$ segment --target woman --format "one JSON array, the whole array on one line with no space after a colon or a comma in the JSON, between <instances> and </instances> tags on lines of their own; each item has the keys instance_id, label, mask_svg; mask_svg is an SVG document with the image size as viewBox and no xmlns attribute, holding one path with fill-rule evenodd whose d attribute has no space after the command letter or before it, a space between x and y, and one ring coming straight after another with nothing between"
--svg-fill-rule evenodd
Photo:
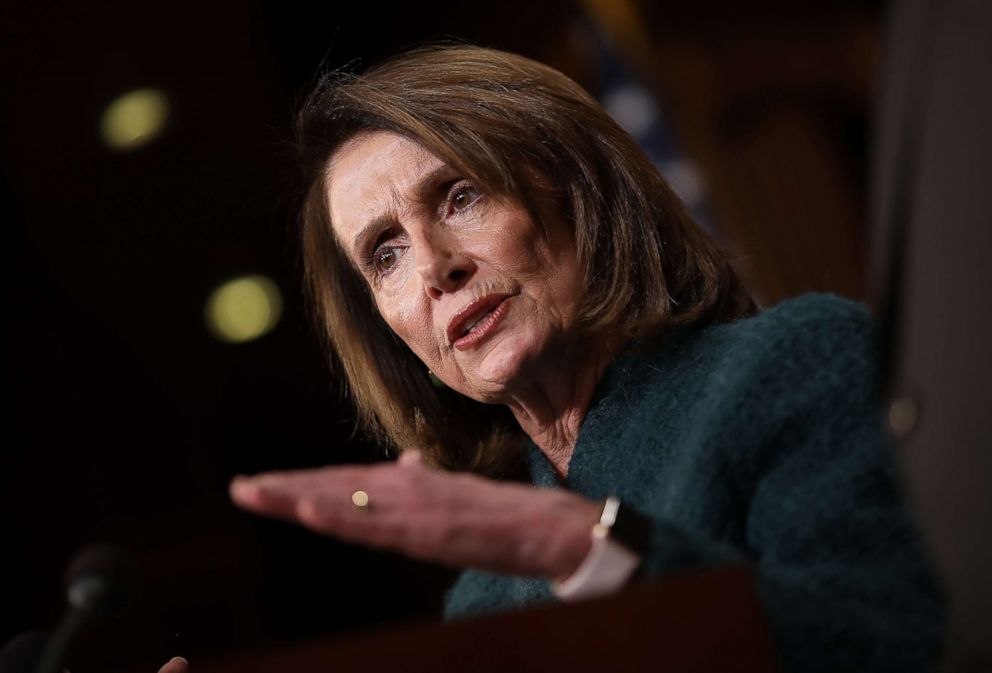
<instances>
[{"instance_id":1,"label":"woman","mask_svg":"<svg viewBox=\"0 0 992 673\"><path fill-rule=\"evenodd\" d=\"M468 570L447 595L447 615L453 617L615 589L635 575L654 578L682 565L751 562L789 670L911 670L926 667L936 641L938 606L908 518L898 503L874 404L871 321L864 309L834 297L806 297L760 313L726 260L699 230L638 148L585 91L555 70L518 56L459 45L413 51L358 77L328 77L307 100L300 118L300 142L311 181L303 216L303 246L309 290L364 427L401 454L396 464L334 468L236 479L231 494L241 507L299 522L323 533ZM496 479L521 473L530 484Z\"/></svg>"}]
</instances>

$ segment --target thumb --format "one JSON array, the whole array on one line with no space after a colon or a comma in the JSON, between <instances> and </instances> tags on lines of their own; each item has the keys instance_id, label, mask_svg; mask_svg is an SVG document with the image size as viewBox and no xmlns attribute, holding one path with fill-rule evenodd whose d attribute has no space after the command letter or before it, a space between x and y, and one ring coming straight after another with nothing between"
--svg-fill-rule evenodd
<instances>
[{"instance_id":1,"label":"thumb","mask_svg":"<svg viewBox=\"0 0 992 673\"><path fill-rule=\"evenodd\" d=\"M182 657L174 657L159 670L159 673L188 673L190 669L187 660Z\"/></svg>"}]
</instances>

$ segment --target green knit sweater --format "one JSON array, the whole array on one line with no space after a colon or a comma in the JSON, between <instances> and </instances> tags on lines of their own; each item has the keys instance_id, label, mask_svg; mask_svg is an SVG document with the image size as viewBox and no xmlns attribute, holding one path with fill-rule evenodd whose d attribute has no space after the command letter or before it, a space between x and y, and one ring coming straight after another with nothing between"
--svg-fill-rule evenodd
<instances>
[{"instance_id":1,"label":"green knit sweater","mask_svg":"<svg viewBox=\"0 0 992 673\"><path fill-rule=\"evenodd\" d=\"M652 350L626 353L608 368L585 418L565 483L559 483L549 462L532 446L531 478L538 487L564 487L595 500L615 494L654 522L642 573L655 578L682 566L743 562L754 564L761 596L781 650L784 667L790 671L924 671L937 653L942 608L911 522L895 486L889 446L877 411L874 324L866 308L831 295L809 295L783 303L748 319L699 329L674 331ZM460 618L554 599L546 580L466 571L446 596L446 617Z\"/></svg>"}]
</instances>

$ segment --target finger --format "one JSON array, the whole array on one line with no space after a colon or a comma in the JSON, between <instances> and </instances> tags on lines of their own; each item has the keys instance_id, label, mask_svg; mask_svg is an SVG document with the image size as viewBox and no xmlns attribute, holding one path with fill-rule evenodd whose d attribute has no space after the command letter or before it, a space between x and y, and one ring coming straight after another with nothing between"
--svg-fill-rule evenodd
<instances>
[{"instance_id":1,"label":"finger","mask_svg":"<svg viewBox=\"0 0 992 673\"><path fill-rule=\"evenodd\" d=\"M351 499L353 492L359 490L378 474L382 475L384 471L396 470L396 466L379 466L374 468L360 467L341 467L269 473L249 477L239 476L232 480L229 488L230 496L236 505L258 514L299 522L301 505L306 502L319 502L321 507L336 510L350 510L353 506Z\"/></svg>"},{"instance_id":2,"label":"finger","mask_svg":"<svg viewBox=\"0 0 992 673\"><path fill-rule=\"evenodd\" d=\"M172 659L159 669L159 673L188 673L190 669L188 661L182 657L175 657Z\"/></svg>"},{"instance_id":3,"label":"finger","mask_svg":"<svg viewBox=\"0 0 992 673\"><path fill-rule=\"evenodd\" d=\"M407 528L396 521L397 513L408 509L409 482L414 476L412 466L418 464L417 458L409 459L404 468L394 463L368 467L353 467L271 473L249 477L236 477L230 485L230 494L235 504L254 513L279 518L301 524L318 532L377 547L397 546L395 530ZM357 491L367 492L373 500L368 507L361 507L352 499Z\"/></svg>"},{"instance_id":4,"label":"finger","mask_svg":"<svg viewBox=\"0 0 992 673\"><path fill-rule=\"evenodd\" d=\"M370 474L383 466L372 467L360 466L336 466L312 469L270 472L253 475L237 475L232 482L238 485L240 493L247 495L249 491L244 489L244 485L264 486L268 490L291 490L295 491L312 490L324 491L362 481L368 478Z\"/></svg>"},{"instance_id":5,"label":"finger","mask_svg":"<svg viewBox=\"0 0 992 673\"><path fill-rule=\"evenodd\" d=\"M268 483L262 478L256 478L236 477L230 484L229 493L232 500L237 506L259 514L293 519L298 498L295 493L274 483Z\"/></svg>"}]
</instances>

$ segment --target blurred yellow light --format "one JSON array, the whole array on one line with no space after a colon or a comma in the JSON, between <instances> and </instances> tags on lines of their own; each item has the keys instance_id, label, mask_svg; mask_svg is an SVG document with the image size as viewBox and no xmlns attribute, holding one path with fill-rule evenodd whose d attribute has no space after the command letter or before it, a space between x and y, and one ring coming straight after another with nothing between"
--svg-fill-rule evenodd
<instances>
[{"instance_id":1,"label":"blurred yellow light","mask_svg":"<svg viewBox=\"0 0 992 673\"><path fill-rule=\"evenodd\" d=\"M136 149L150 142L161 133L168 119L169 111L168 97L160 90L149 88L142 88L126 93L109 104L103 113L100 124L101 137L107 146L115 151L126 152Z\"/></svg>"},{"instance_id":2,"label":"blurred yellow light","mask_svg":"<svg viewBox=\"0 0 992 673\"><path fill-rule=\"evenodd\" d=\"M257 339L272 330L281 316L282 304L281 294L276 284L266 276L252 275L233 279L216 288L208 298L206 306L206 321L208 328L215 338L226 343L241 343Z\"/></svg>"}]
</instances>

